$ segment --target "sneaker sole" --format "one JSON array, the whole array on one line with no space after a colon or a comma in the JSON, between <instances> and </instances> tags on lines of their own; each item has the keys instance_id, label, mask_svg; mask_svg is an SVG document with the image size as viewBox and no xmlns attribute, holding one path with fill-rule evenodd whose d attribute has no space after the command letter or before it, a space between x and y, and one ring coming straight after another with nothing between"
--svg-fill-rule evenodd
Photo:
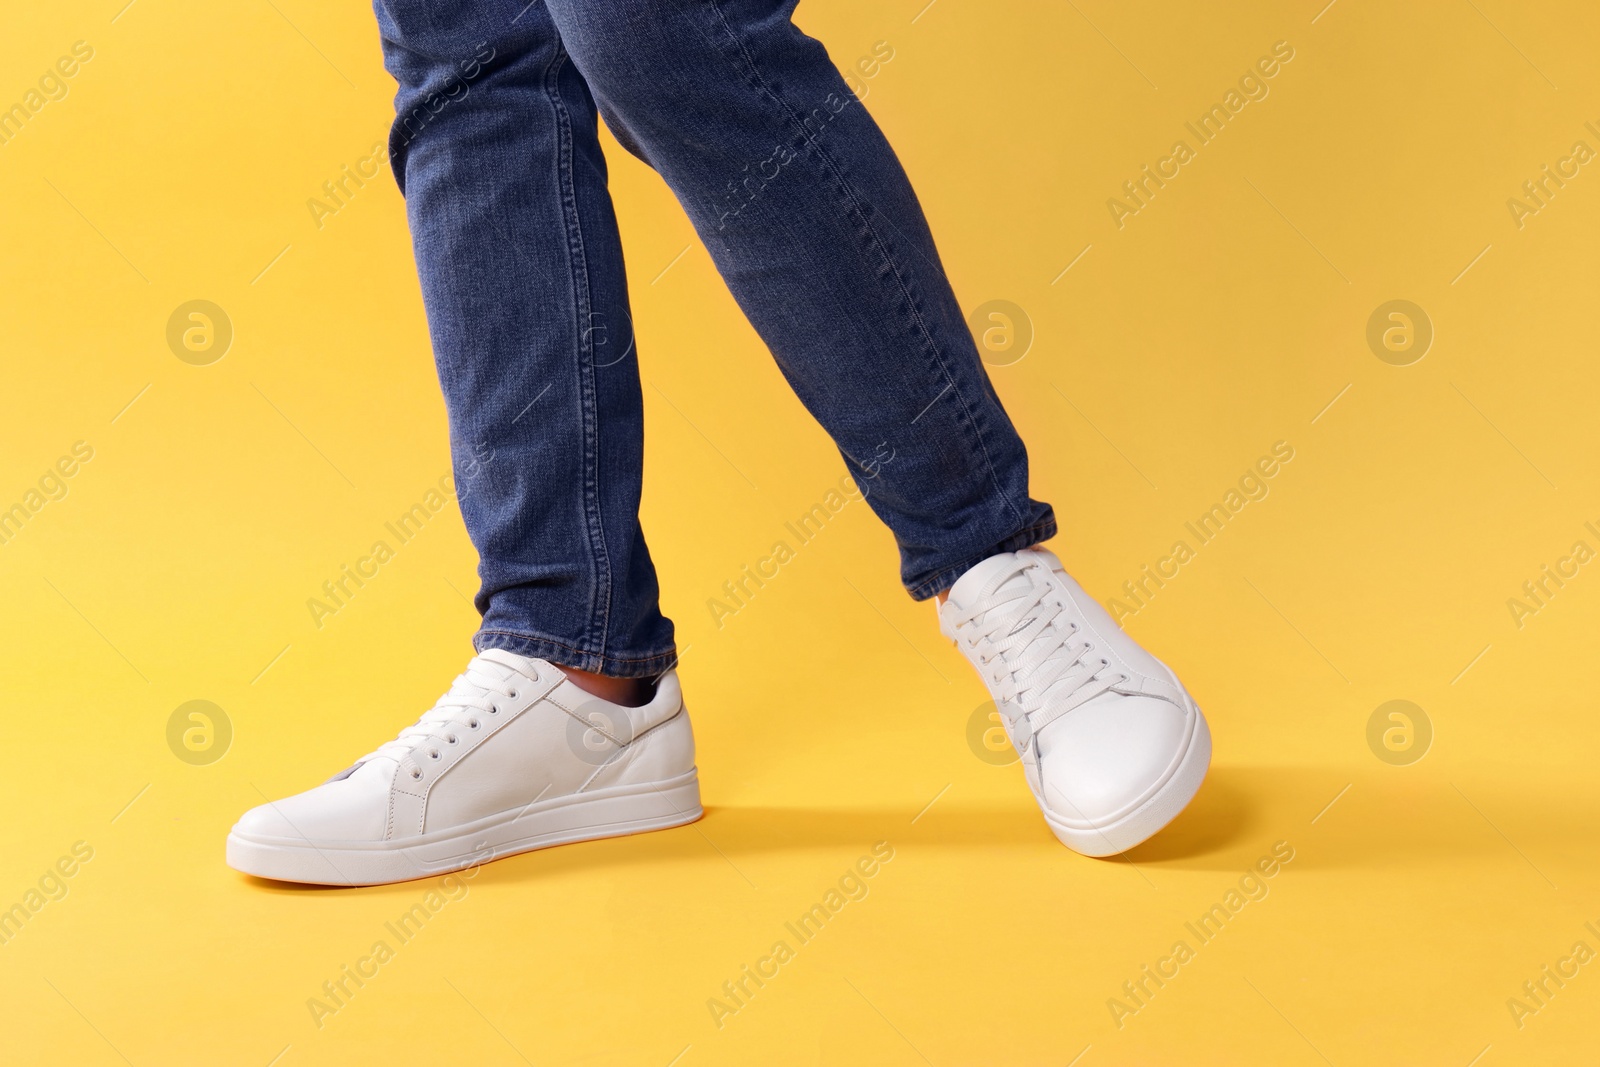
<instances>
[{"instance_id":1,"label":"sneaker sole","mask_svg":"<svg viewBox=\"0 0 1600 1067\"><path fill-rule=\"evenodd\" d=\"M697 821L703 814L695 768L667 781L619 786L556 798L515 811L506 811L466 825L398 842L312 842L306 839L268 838L231 831L227 839L226 863L238 871L266 879L315 885L354 886L388 884L458 871L506 857L558 845L665 829Z\"/></svg>"},{"instance_id":2,"label":"sneaker sole","mask_svg":"<svg viewBox=\"0 0 1600 1067\"><path fill-rule=\"evenodd\" d=\"M1098 858L1120 854L1146 841L1173 821L1187 806L1199 790L1208 771L1212 749L1210 731L1204 716L1196 705L1196 728L1178 766L1157 791L1140 807L1113 822L1090 828L1075 827L1063 824L1041 805L1046 821L1059 841L1080 854Z\"/></svg>"}]
</instances>

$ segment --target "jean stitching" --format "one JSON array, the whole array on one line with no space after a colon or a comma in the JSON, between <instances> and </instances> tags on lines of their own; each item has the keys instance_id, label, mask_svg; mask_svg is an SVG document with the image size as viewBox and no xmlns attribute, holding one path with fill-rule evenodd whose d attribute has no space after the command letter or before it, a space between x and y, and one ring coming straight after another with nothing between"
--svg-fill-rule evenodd
<instances>
[{"instance_id":1,"label":"jean stitching","mask_svg":"<svg viewBox=\"0 0 1600 1067\"><path fill-rule=\"evenodd\" d=\"M1058 525L1053 515L1015 532L1002 540L996 545L955 564L945 567L907 588L914 599L924 600L949 587L976 563L1000 552L1017 551L1046 540L1058 532Z\"/></svg>"},{"instance_id":2,"label":"jean stitching","mask_svg":"<svg viewBox=\"0 0 1600 1067\"><path fill-rule=\"evenodd\" d=\"M654 664L661 661L675 662L678 656L676 649L672 648L659 652L642 655L622 655L576 646L544 634L500 629L482 629L478 631L478 636L491 635L509 637L532 644L544 645L585 657L590 657L620 664Z\"/></svg>"},{"instance_id":3,"label":"jean stitching","mask_svg":"<svg viewBox=\"0 0 1600 1067\"><path fill-rule=\"evenodd\" d=\"M591 359L586 358L585 347L591 334L585 320L592 319L592 297L573 173L572 118L559 92L558 80L569 56L558 42L545 73L544 88L555 115L558 134L558 175L567 230L570 273L573 289L579 384L583 425L584 475L583 493L585 520L590 539L593 588L591 592L588 627L592 639L598 621L599 656L606 656L612 583L603 522L598 499L599 460L597 400Z\"/></svg>"},{"instance_id":4,"label":"jean stitching","mask_svg":"<svg viewBox=\"0 0 1600 1067\"><path fill-rule=\"evenodd\" d=\"M623 655L615 653L603 653L591 648L580 647L542 633L507 630L494 628L478 630L480 635L496 635L516 638L534 643L546 644L583 655L600 657L621 662L642 663L675 656L676 652L672 649L641 655Z\"/></svg>"},{"instance_id":5,"label":"jean stitching","mask_svg":"<svg viewBox=\"0 0 1600 1067\"><path fill-rule=\"evenodd\" d=\"M872 250L879 255L892 274L926 350L931 353L949 390L954 392L961 405L967 429L976 441L997 494L1008 509L1020 520L1026 518L1015 502L1010 499L1001 484L981 430L978 426L966 397L950 372L949 365L931 335L914 298L885 242L874 225L863 201L824 148L814 139L786 102L772 91L742 39L730 25L717 0L707 0L726 34L738 49L763 95L783 111L790 121L798 127L805 144L812 147L847 197L852 207L871 238Z\"/></svg>"}]
</instances>

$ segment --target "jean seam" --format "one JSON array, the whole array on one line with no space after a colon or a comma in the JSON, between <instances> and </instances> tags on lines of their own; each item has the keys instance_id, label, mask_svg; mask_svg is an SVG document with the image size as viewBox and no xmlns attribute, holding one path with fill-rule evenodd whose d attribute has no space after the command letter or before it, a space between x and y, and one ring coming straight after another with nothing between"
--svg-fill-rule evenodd
<instances>
[{"instance_id":1,"label":"jean seam","mask_svg":"<svg viewBox=\"0 0 1600 1067\"><path fill-rule=\"evenodd\" d=\"M599 625L598 642L600 651L592 654L606 657L612 582L603 521L598 502L599 457L597 400L592 360L586 358L584 348L590 335L585 319L592 319L592 296L573 171L572 117L559 93L559 76L569 57L558 41L546 70L543 87L554 112L558 134L557 168L567 232L567 244L574 301L574 327L577 346L579 391L581 400L584 483L582 487L585 523L590 539L591 578L593 582L587 626L592 640L596 621Z\"/></svg>"},{"instance_id":2,"label":"jean seam","mask_svg":"<svg viewBox=\"0 0 1600 1067\"><path fill-rule=\"evenodd\" d=\"M719 0L707 0L727 36L738 49L763 95L781 110L798 129L806 144L814 149L827 170L838 183L871 239L872 250L880 256L894 278L901 295L905 300L916 331L927 352L931 354L949 390L955 393L961 406L967 427L977 444L997 495L1018 520L1025 520L1025 515L1009 497L1002 486L985 441L965 395L950 371L948 362L933 339L915 299L887 245L872 222L871 214L857 192L819 142L812 137L787 103L773 91L741 37L735 32L722 11ZM862 106L859 99L850 94L858 106Z\"/></svg>"},{"instance_id":3,"label":"jean seam","mask_svg":"<svg viewBox=\"0 0 1600 1067\"><path fill-rule=\"evenodd\" d=\"M653 665L659 662L667 662L669 667L675 666L679 656L675 646L657 652L640 655L621 655L578 646L539 632L485 628L478 631L477 637L499 636L512 638L535 645L541 645L571 653L579 657L590 658L616 664L634 664Z\"/></svg>"},{"instance_id":4,"label":"jean seam","mask_svg":"<svg viewBox=\"0 0 1600 1067\"><path fill-rule=\"evenodd\" d=\"M994 555L1008 551L1015 552L1047 540L1058 532L1057 521L1052 514L1002 539L998 544L982 550L959 562L942 568L908 588L908 592L915 600L925 600L951 587L971 567Z\"/></svg>"}]
</instances>

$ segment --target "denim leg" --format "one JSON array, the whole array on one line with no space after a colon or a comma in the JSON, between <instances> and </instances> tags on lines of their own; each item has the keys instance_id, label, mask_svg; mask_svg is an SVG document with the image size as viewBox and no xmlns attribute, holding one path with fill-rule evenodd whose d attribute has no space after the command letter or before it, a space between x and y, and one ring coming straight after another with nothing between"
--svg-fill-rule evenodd
<instances>
[{"instance_id":1,"label":"denim leg","mask_svg":"<svg viewBox=\"0 0 1600 1067\"><path fill-rule=\"evenodd\" d=\"M447 405L457 493L467 529L481 557L478 650L496 647L616 676L647 676L665 670L675 659L672 624L659 612L657 580L637 518L642 474L642 400L621 249L598 138L596 107L542 3L375 0L386 65L399 84L390 160L405 198L437 366Z\"/></svg>"},{"instance_id":2,"label":"denim leg","mask_svg":"<svg viewBox=\"0 0 1600 1067\"><path fill-rule=\"evenodd\" d=\"M1055 534L1054 512L1029 496L1027 451L991 387L909 181L877 125L848 88L821 45L792 25L793 0L542 0L618 139L663 175L690 217L730 289L803 402L831 436L900 546L902 582L920 600L948 588L968 566L995 552L1022 548Z\"/></svg>"}]
</instances>

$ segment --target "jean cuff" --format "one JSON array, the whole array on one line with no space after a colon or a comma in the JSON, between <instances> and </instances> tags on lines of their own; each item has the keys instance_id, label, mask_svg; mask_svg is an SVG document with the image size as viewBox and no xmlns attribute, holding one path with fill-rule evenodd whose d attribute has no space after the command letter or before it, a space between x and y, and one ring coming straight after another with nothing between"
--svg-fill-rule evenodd
<instances>
[{"instance_id":1,"label":"jean cuff","mask_svg":"<svg viewBox=\"0 0 1600 1067\"><path fill-rule=\"evenodd\" d=\"M927 600L952 587L960 577L977 564L990 557L1005 552L1015 552L1045 541L1055 536L1058 531L1054 513L1050 512L1041 520L1008 537L998 544L987 548L955 564L936 572L931 576L907 588L910 595L917 601Z\"/></svg>"},{"instance_id":2,"label":"jean cuff","mask_svg":"<svg viewBox=\"0 0 1600 1067\"><path fill-rule=\"evenodd\" d=\"M575 669L617 678L655 678L675 666L678 658L675 648L639 655L615 655L583 650L544 635L495 630L481 630L474 636L474 646L479 653L494 648L533 658L543 659L561 668Z\"/></svg>"}]
</instances>

